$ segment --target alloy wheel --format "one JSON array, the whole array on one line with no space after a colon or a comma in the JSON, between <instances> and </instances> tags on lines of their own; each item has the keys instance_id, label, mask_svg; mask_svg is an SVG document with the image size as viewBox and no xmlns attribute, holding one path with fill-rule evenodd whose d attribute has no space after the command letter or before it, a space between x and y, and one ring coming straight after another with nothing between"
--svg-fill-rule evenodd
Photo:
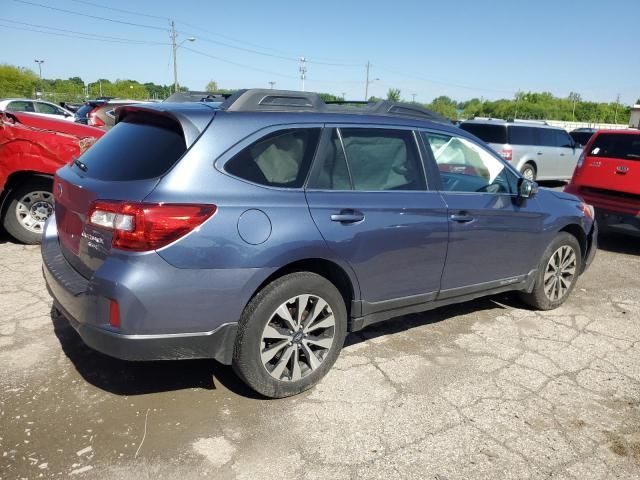
<instances>
[{"instance_id":1,"label":"alloy wheel","mask_svg":"<svg viewBox=\"0 0 640 480\"><path fill-rule=\"evenodd\" d=\"M23 196L17 203L15 211L16 216L21 225L29 231L36 233L43 233L44 224L47 219L54 211L54 204L53 193L46 191L33 191Z\"/></svg>"},{"instance_id":2,"label":"alloy wheel","mask_svg":"<svg viewBox=\"0 0 640 480\"><path fill-rule=\"evenodd\" d=\"M574 280L576 273L577 263L577 259L575 251L571 246L565 245L559 248L553 253L548 262L544 274L544 290L545 294L549 300L554 301L562 299L568 292Z\"/></svg>"},{"instance_id":3,"label":"alloy wheel","mask_svg":"<svg viewBox=\"0 0 640 480\"><path fill-rule=\"evenodd\" d=\"M280 305L272 315L264 329L261 341L261 359L264 367L271 376L280 381L297 381L312 373L321 365L331 350L335 335L335 319L329 304L319 296L304 294L292 298Z\"/></svg>"}]
</instances>

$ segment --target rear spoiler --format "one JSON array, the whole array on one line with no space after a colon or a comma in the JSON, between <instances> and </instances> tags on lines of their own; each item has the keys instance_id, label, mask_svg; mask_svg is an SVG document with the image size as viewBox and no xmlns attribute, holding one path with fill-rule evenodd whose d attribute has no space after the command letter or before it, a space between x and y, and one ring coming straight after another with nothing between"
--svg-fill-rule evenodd
<instances>
[{"instance_id":1,"label":"rear spoiler","mask_svg":"<svg viewBox=\"0 0 640 480\"><path fill-rule=\"evenodd\" d=\"M137 104L121 106L115 109L116 124L126 119L129 115L136 114L146 115L164 118L178 125L183 132L187 148L191 146L212 121L215 115L215 109L205 104Z\"/></svg>"}]
</instances>

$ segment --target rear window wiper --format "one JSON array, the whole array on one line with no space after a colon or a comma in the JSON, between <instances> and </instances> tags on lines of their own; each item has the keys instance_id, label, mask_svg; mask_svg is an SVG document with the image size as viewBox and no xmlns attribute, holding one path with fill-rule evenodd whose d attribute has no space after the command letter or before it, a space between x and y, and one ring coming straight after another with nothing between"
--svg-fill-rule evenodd
<instances>
[{"instance_id":1,"label":"rear window wiper","mask_svg":"<svg viewBox=\"0 0 640 480\"><path fill-rule=\"evenodd\" d=\"M78 159L76 159L72 162L79 168L84 172L87 172L88 168L85 164Z\"/></svg>"}]
</instances>

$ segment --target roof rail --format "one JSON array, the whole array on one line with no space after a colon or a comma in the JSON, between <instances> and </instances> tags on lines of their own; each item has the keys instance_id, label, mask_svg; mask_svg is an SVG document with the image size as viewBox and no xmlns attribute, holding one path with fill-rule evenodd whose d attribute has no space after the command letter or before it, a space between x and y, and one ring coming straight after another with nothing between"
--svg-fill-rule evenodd
<instances>
[{"instance_id":1,"label":"roof rail","mask_svg":"<svg viewBox=\"0 0 640 480\"><path fill-rule=\"evenodd\" d=\"M297 112L340 113L374 115L384 115L398 117L405 117L428 120L447 124L451 124L450 120L443 116L415 104L387 101L371 102L349 101L340 101L324 102L318 93L267 89L249 89L238 91L232 95L220 106L220 110L232 111Z\"/></svg>"},{"instance_id":2,"label":"roof rail","mask_svg":"<svg viewBox=\"0 0 640 480\"><path fill-rule=\"evenodd\" d=\"M522 119L514 118L516 119L511 119L507 120L510 122L519 123L530 123L544 125L549 125L547 121L543 120L538 120Z\"/></svg>"}]
</instances>

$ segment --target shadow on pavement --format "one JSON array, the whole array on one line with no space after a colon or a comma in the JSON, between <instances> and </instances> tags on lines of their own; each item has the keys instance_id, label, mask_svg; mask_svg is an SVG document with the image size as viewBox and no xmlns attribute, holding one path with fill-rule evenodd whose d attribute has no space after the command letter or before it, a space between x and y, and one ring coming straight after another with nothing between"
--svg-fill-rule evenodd
<instances>
[{"instance_id":1,"label":"shadow on pavement","mask_svg":"<svg viewBox=\"0 0 640 480\"><path fill-rule=\"evenodd\" d=\"M640 255L640 244L638 236L614 232L605 232L607 233L600 232L598 239L598 248L604 250L614 253L633 255Z\"/></svg>"},{"instance_id":2,"label":"shadow on pavement","mask_svg":"<svg viewBox=\"0 0 640 480\"><path fill-rule=\"evenodd\" d=\"M216 381L230 391L244 397L261 400L266 399L249 388L238 378L230 366L223 365L213 360L187 360L144 362L130 362L109 357L87 347L65 317L52 308L51 317L55 332L64 352L81 376L89 383L101 389L117 395L138 395L195 388L210 390L216 390ZM408 330L415 327L436 323L458 315L499 308L505 308L501 303L510 304L517 301L504 294L440 308L426 312L408 315L370 326L361 331L349 334L345 342L346 347L380 336Z\"/></svg>"},{"instance_id":3,"label":"shadow on pavement","mask_svg":"<svg viewBox=\"0 0 640 480\"><path fill-rule=\"evenodd\" d=\"M213 360L193 360L142 362L124 361L104 355L86 346L78 334L64 317L52 308L51 317L55 332L64 352L79 373L86 381L103 390L119 395L136 395L196 388L210 390L216 390L216 381L227 389L241 396L257 399L264 398L246 386L235 374L230 366L223 365Z\"/></svg>"}]
</instances>

